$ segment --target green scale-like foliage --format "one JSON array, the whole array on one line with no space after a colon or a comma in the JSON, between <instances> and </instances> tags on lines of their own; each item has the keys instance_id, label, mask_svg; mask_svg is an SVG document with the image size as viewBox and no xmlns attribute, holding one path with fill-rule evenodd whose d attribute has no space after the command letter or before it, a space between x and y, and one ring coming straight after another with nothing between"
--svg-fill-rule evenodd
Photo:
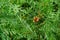
<instances>
[{"instance_id":1,"label":"green scale-like foliage","mask_svg":"<svg viewBox=\"0 0 60 40\"><path fill-rule=\"evenodd\" d=\"M60 0L0 0L0 40L60 40ZM39 18L40 19L36 22L37 21L33 22L34 21L34 17L35 17L38 16Z\"/></svg>"}]
</instances>

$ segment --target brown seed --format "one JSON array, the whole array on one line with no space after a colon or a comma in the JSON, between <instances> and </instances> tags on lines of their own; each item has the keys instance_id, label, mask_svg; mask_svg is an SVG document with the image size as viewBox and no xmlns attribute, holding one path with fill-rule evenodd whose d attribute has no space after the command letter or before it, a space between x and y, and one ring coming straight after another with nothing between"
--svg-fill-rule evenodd
<instances>
[{"instance_id":1,"label":"brown seed","mask_svg":"<svg viewBox=\"0 0 60 40\"><path fill-rule=\"evenodd\" d=\"M40 18L37 16L36 15L33 19L33 22L38 22Z\"/></svg>"}]
</instances>

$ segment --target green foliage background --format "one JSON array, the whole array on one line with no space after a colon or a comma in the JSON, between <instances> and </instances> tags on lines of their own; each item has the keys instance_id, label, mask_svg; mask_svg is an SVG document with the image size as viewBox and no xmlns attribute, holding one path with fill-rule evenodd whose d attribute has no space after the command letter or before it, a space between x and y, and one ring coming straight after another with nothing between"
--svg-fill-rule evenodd
<instances>
[{"instance_id":1,"label":"green foliage background","mask_svg":"<svg viewBox=\"0 0 60 40\"><path fill-rule=\"evenodd\" d=\"M0 0L0 40L60 40L60 0ZM38 10L40 15L42 14L43 18L42 18L37 22L33 22L33 17L34 17L38 15L37 12L38 14ZM54 6L55 4L52 3L54 2L59 6L54 7L56 6ZM55 10L57 11L55 12L53 11ZM57 8L59 10L56 10L56 9ZM55 7L56 8L55 9L54 8Z\"/></svg>"}]
</instances>

